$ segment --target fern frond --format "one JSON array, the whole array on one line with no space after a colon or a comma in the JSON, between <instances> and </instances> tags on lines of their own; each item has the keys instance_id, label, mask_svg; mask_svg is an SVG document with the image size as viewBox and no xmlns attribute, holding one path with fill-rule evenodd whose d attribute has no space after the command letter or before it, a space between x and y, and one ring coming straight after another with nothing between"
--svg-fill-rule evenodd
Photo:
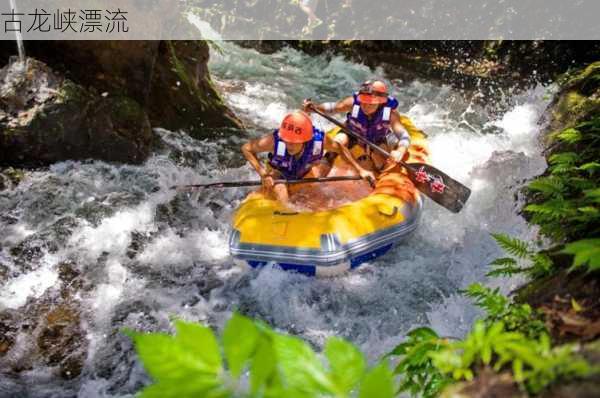
<instances>
[{"instance_id":1,"label":"fern frond","mask_svg":"<svg viewBox=\"0 0 600 398\"><path fill-rule=\"evenodd\" d=\"M576 214L576 211L572 208L573 204L569 202L562 200L553 199L540 204L530 204L523 209L527 212L542 215L549 220L559 220Z\"/></svg>"},{"instance_id":2,"label":"fern frond","mask_svg":"<svg viewBox=\"0 0 600 398\"><path fill-rule=\"evenodd\" d=\"M552 175L562 175L570 173L577 171L577 169L575 166L566 164L556 164L558 165L551 166L550 165L549 170Z\"/></svg>"},{"instance_id":3,"label":"fern frond","mask_svg":"<svg viewBox=\"0 0 600 398\"><path fill-rule=\"evenodd\" d=\"M489 266L506 266L517 265L517 261L513 258L508 257L504 257L502 258L498 258L491 262Z\"/></svg>"},{"instance_id":4,"label":"fern frond","mask_svg":"<svg viewBox=\"0 0 600 398\"><path fill-rule=\"evenodd\" d=\"M568 185L576 189L581 190L589 190L595 188L597 185L591 180L588 178L572 177L565 181L569 184Z\"/></svg>"},{"instance_id":5,"label":"fern frond","mask_svg":"<svg viewBox=\"0 0 600 398\"><path fill-rule=\"evenodd\" d=\"M541 177L532 181L528 184L528 188L534 191L537 191L549 196L560 193L564 190L564 184L559 178L553 177Z\"/></svg>"},{"instance_id":6,"label":"fern frond","mask_svg":"<svg viewBox=\"0 0 600 398\"><path fill-rule=\"evenodd\" d=\"M498 288L494 289L489 288L477 283L469 286L467 289L462 291L463 294L474 300L475 305L483 309L487 312L489 317L498 317L504 312L509 302L508 298L501 294Z\"/></svg>"},{"instance_id":7,"label":"fern frond","mask_svg":"<svg viewBox=\"0 0 600 398\"><path fill-rule=\"evenodd\" d=\"M508 277L526 272L527 272L528 269L519 267L517 266L502 266L504 267L499 267L487 273L486 274L487 277Z\"/></svg>"},{"instance_id":8,"label":"fern frond","mask_svg":"<svg viewBox=\"0 0 600 398\"><path fill-rule=\"evenodd\" d=\"M537 253L531 257L533 266L526 271L532 278L537 278L545 276L551 274L553 269L554 265L550 257L543 253Z\"/></svg>"},{"instance_id":9,"label":"fern frond","mask_svg":"<svg viewBox=\"0 0 600 398\"><path fill-rule=\"evenodd\" d=\"M511 276L520 273L525 270L517 265L517 262L514 258L506 257L496 259L489 264L494 269L486 274L486 276L491 277L507 276Z\"/></svg>"},{"instance_id":10,"label":"fern frond","mask_svg":"<svg viewBox=\"0 0 600 398\"><path fill-rule=\"evenodd\" d=\"M576 163L580 158L579 154L572 152L565 152L563 153L559 153L552 155L548 158L548 163L552 165L564 164L565 165L572 165Z\"/></svg>"},{"instance_id":11,"label":"fern frond","mask_svg":"<svg viewBox=\"0 0 600 398\"><path fill-rule=\"evenodd\" d=\"M579 167L578 166L578 170L586 171L590 174L592 174L596 172L596 171L600 171L600 163L593 161L595 162L589 162L584 164Z\"/></svg>"},{"instance_id":12,"label":"fern frond","mask_svg":"<svg viewBox=\"0 0 600 398\"><path fill-rule=\"evenodd\" d=\"M566 129L561 131L557 134L555 136L557 139L566 143L571 144L578 142L582 140L582 135L580 131L574 128L568 128Z\"/></svg>"},{"instance_id":13,"label":"fern frond","mask_svg":"<svg viewBox=\"0 0 600 398\"><path fill-rule=\"evenodd\" d=\"M531 252L529 246L526 242L510 236L505 234L500 233L498 234L490 234L496 241L499 246L506 252L519 258L527 258L531 256Z\"/></svg>"},{"instance_id":14,"label":"fern frond","mask_svg":"<svg viewBox=\"0 0 600 398\"><path fill-rule=\"evenodd\" d=\"M584 191L584 196L586 200L588 200L593 203L600 203L600 188L595 188L597 189L588 190Z\"/></svg>"}]
</instances>

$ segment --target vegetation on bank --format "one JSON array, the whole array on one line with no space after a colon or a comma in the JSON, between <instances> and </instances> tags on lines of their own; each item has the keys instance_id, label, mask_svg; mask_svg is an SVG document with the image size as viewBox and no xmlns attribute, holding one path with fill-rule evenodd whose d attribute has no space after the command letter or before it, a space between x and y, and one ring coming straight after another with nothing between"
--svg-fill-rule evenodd
<instances>
[{"instance_id":1,"label":"vegetation on bank","mask_svg":"<svg viewBox=\"0 0 600 398\"><path fill-rule=\"evenodd\" d=\"M597 283L600 272L600 100L600 67L593 65L580 74L569 78L554 109L558 113L566 100L577 99L577 115L548 136L550 149L547 172L529 183L530 199L524 213L557 245L546 250L536 250L532 244L501 234L492 235L507 255L492 262L488 277L501 277L522 274L532 281L515 298L502 295L498 290L474 283L464 291L486 314L461 341L441 336L429 328L419 328L409 332L404 342L371 366L367 365L364 355L352 344L338 338L329 338L320 354L298 338L273 331L268 326L236 314L229 320L219 341L208 327L176 321L176 336L159 333L142 334L129 331L141 359L155 383L140 393L145 397L193 396L220 397L395 397L402 393L426 397L449 396L492 395L489 389L500 388L499 396L525 396L539 395L600 373L600 364L587 354L600 352L597 339L600 335L600 291L584 287ZM533 300L552 278L566 276L578 283L569 285L546 301ZM555 114L552 120L560 120L561 115ZM595 391L600 389L596 378Z\"/></svg>"}]
</instances>

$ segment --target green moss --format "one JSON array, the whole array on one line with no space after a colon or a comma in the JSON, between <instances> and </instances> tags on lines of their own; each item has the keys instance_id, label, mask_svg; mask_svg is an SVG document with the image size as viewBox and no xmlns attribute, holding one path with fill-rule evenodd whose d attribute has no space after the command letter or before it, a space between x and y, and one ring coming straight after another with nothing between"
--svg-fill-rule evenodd
<instances>
[{"instance_id":1,"label":"green moss","mask_svg":"<svg viewBox=\"0 0 600 398\"><path fill-rule=\"evenodd\" d=\"M140 105L134 100L128 97L117 97L111 99L112 113L116 119L120 121L131 122L138 120L143 115L144 111Z\"/></svg>"},{"instance_id":2,"label":"green moss","mask_svg":"<svg viewBox=\"0 0 600 398\"><path fill-rule=\"evenodd\" d=\"M578 85L587 81L591 79L595 79L596 76L600 76L600 61L593 63L582 69L578 71L570 73L565 83L565 86L571 86Z\"/></svg>"},{"instance_id":3,"label":"green moss","mask_svg":"<svg viewBox=\"0 0 600 398\"><path fill-rule=\"evenodd\" d=\"M83 102L89 99L89 95L84 88L69 80L65 80L61 86L58 92L58 103L79 102Z\"/></svg>"},{"instance_id":4,"label":"green moss","mask_svg":"<svg viewBox=\"0 0 600 398\"><path fill-rule=\"evenodd\" d=\"M2 174L10 180L15 186L19 184L25 177L25 173L24 170L20 169L16 169L12 167L10 167L4 170L3 170Z\"/></svg>"}]
</instances>

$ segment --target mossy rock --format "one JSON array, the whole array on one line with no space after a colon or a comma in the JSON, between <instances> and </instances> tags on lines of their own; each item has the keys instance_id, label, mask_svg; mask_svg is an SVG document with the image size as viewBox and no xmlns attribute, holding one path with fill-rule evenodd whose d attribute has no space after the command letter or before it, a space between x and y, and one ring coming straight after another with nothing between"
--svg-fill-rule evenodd
<instances>
[{"instance_id":1,"label":"mossy rock","mask_svg":"<svg viewBox=\"0 0 600 398\"><path fill-rule=\"evenodd\" d=\"M41 62L30 59L27 63L27 73L18 81L13 84L20 88L12 90L9 86L2 99L11 106L6 108L8 115L0 123L0 164L30 167L44 166L58 161L92 159L128 163L139 163L145 160L156 143L146 111L139 103L130 97L99 94L94 89L90 90L68 79L62 78ZM4 68L1 73L8 74L12 72ZM18 178L15 174L11 179Z\"/></svg>"},{"instance_id":2,"label":"mossy rock","mask_svg":"<svg viewBox=\"0 0 600 398\"><path fill-rule=\"evenodd\" d=\"M562 84L562 88L550 108L551 112L550 128L550 132L561 130L565 128L572 127L580 122L591 118L600 115L600 62L595 62L578 71L569 73L568 75L561 78Z\"/></svg>"}]
</instances>

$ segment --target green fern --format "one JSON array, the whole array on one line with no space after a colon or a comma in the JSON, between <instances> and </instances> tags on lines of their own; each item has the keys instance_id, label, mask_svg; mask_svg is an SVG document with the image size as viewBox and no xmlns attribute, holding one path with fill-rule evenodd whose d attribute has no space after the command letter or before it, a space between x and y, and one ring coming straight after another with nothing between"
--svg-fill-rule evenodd
<instances>
[{"instance_id":1,"label":"green fern","mask_svg":"<svg viewBox=\"0 0 600 398\"><path fill-rule=\"evenodd\" d=\"M582 165L578 167L578 170L586 171L591 174L593 174L598 171L600 171L600 163L593 161L594 162L589 162Z\"/></svg>"},{"instance_id":2,"label":"green fern","mask_svg":"<svg viewBox=\"0 0 600 398\"><path fill-rule=\"evenodd\" d=\"M509 301L507 297L499 293L499 288L493 289L486 287L478 283L469 285L469 287L461 292L466 296L473 299L475 304L486 311L488 319L499 319L505 312Z\"/></svg>"},{"instance_id":3,"label":"green fern","mask_svg":"<svg viewBox=\"0 0 600 398\"><path fill-rule=\"evenodd\" d=\"M554 265L551 259L547 254L541 253L535 253L531 258L533 265L527 271L529 275L533 278L538 278L543 277L552 273L554 268Z\"/></svg>"},{"instance_id":4,"label":"green fern","mask_svg":"<svg viewBox=\"0 0 600 398\"><path fill-rule=\"evenodd\" d=\"M552 349L550 343L550 339L546 333L534 338L529 338L520 333L508 331L503 322L496 322L488 326L479 320L465 339L446 346L441 350L431 354L434 366L444 374L452 376L456 380L473 380L476 371L482 367L489 367L498 372L504 370L511 370L515 381L521 384L532 394L537 394L549 385L566 378L584 377L595 371L584 359L576 355L576 346L562 346Z\"/></svg>"},{"instance_id":5,"label":"green fern","mask_svg":"<svg viewBox=\"0 0 600 398\"><path fill-rule=\"evenodd\" d=\"M564 189L564 184L560 178L555 177L540 177L532 181L528 184L528 188L531 190L540 192L547 196L551 196L556 194L560 194Z\"/></svg>"},{"instance_id":6,"label":"green fern","mask_svg":"<svg viewBox=\"0 0 600 398\"><path fill-rule=\"evenodd\" d=\"M580 131L574 128L569 128L552 135L555 137L555 138L568 144L573 144L578 142L582 140L582 135Z\"/></svg>"},{"instance_id":7,"label":"green fern","mask_svg":"<svg viewBox=\"0 0 600 398\"><path fill-rule=\"evenodd\" d=\"M546 219L550 221L554 221L563 219L563 218L571 216L575 214L575 209L570 207L574 205L561 199L552 199L540 204L532 204L528 205L523 209L527 212L542 215L545 217L541 220Z\"/></svg>"},{"instance_id":8,"label":"green fern","mask_svg":"<svg viewBox=\"0 0 600 398\"><path fill-rule=\"evenodd\" d=\"M593 189L584 191L584 195L586 199L594 203L600 204L600 188L595 188L597 189Z\"/></svg>"},{"instance_id":9,"label":"green fern","mask_svg":"<svg viewBox=\"0 0 600 398\"><path fill-rule=\"evenodd\" d=\"M562 152L564 153L559 153L552 155L548 158L548 163L552 165L563 164L569 165L573 165L580 159L580 155L574 152Z\"/></svg>"},{"instance_id":10,"label":"green fern","mask_svg":"<svg viewBox=\"0 0 600 398\"><path fill-rule=\"evenodd\" d=\"M499 258L488 264L494 269L486 274L487 277L509 277L526 271L527 270L517 265L517 261L512 258Z\"/></svg>"},{"instance_id":11,"label":"green fern","mask_svg":"<svg viewBox=\"0 0 600 398\"><path fill-rule=\"evenodd\" d=\"M495 239L499 246L503 249L508 253L519 258L523 259L527 258L531 255L531 251L527 242L518 239L502 233L499 233L490 235Z\"/></svg>"},{"instance_id":12,"label":"green fern","mask_svg":"<svg viewBox=\"0 0 600 398\"><path fill-rule=\"evenodd\" d=\"M437 397L444 387L450 383L451 379L441 374L432 364L431 354L439 351L448 344L447 340L439 337L436 332L429 328L425 327L420 327L409 332L405 341L394 348L386 357L395 358L399 358L399 361L394 370L394 374L402 377L402 382L397 393L407 392L414 396L420 396L424 398L432 398Z\"/></svg>"}]
</instances>

